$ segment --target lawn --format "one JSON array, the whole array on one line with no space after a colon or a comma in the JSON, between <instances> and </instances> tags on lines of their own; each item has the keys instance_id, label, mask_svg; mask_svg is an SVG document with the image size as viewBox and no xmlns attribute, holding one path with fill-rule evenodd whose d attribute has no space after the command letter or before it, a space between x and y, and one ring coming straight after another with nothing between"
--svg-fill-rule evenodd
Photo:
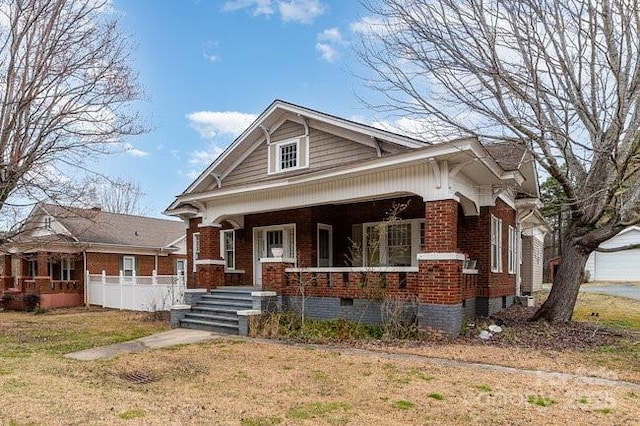
<instances>
[{"instance_id":1,"label":"lawn","mask_svg":"<svg viewBox=\"0 0 640 426\"><path fill-rule=\"evenodd\" d=\"M568 354L546 350L504 348L466 343L410 345L403 347L376 347L376 351L357 353L348 349L284 345L280 343L231 337L213 340L207 343L121 356L114 359L85 362L63 358L63 353L92 346L122 341L167 328L165 323L146 320L143 315L114 311L86 312L79 309L41 315L0 312L0 425L63 424L204 424L241 425L370 424L374 425L455 424L637 424L640 417L640 386L603 386L562 378L434 364L426 358L403 355L407 353L465 359L506 365L521 363L525 367L617 378L633 359L629 351L625 362L588 367L594 362L594 351L575 351ZM135 384L125 379L133 374L150 379L148 384ZM640 380L638 371L624 378ZM618 347L601 349L616 353Z\"/></svg>"}]
</instances>

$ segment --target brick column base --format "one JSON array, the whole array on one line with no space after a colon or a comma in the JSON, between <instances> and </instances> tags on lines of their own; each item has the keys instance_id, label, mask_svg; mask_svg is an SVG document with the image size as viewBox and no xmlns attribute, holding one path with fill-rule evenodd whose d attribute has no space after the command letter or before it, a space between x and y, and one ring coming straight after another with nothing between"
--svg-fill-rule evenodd
<instances>
[{"instance_id":1,"label":"brick column base","mask_svg":"<svg viewBox=\"0 0 640 426\"><path fill-rule=\"evenodd\" d=\"M420 327L436 333L448 338L454 338L459 334L462 324L464 311L462 307L462 260L457 258L455 253L448 259L443 255L437 253L425 254L426 259L419 259L418 289L419 309L418 323Z\"/></svg>"},{"instance_id":2,"label":"brick column base","mask_svg":"<svg viewBox=\"0 0 640 426\"><path fill-rule=\"evenodd\" d=\"M286 287L286 274L285 269L293 266L293 264L288 262L283 262L282 260L270 259L270 260L262 263L262 291L271 291L276 292L277 295L281 295L284 287Z\"/></svg>"}]
</instances>

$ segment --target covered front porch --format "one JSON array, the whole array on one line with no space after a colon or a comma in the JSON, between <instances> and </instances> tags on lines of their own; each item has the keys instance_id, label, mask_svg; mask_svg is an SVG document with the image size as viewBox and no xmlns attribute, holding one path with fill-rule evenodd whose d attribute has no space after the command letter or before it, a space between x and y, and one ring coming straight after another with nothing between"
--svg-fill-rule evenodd
<instances>
[{"instance_id":1,"label":"covered front porch","mask_svg":"<svg viewBox=\"0 0 640 426\"><path fill-rule=\"evenodd\" d=\"M27 294L34 294L40 297L40 306L44 308L51 308L75 306L81 305L84 300L84 281L82 264L83 260L82 253L72 252L65 252L35 251L30 250L25 252L8 253L3 256L3 274L1 279L2 287L0 291L11 296L14 305Z\"/></svg>"}]
</instances>

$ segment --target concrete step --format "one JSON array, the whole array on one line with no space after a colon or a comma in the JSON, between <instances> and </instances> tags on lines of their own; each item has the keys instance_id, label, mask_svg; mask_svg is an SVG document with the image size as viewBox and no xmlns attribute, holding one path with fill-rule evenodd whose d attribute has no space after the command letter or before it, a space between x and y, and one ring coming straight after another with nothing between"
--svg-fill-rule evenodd
<instances>
[{"instance_id":1,"label":"concrete step","mask_svg":"<svg viewBox=\"0 0 640 426\"><path fill-rule=\"evenodd\" d=\"M225 323L215 321L211 321L196 319L185 318L180 321L180 327L184 328L201 330L229 334L239 334L239 329L237 325L232 325Z\"/></svg>"},{"instance_id":2,"label":"concrete step","mask_svg":"<svg viewBox=\"0 0 640 426\"><path fill-rule=\"evenodd\" d=\"M247 303L252 304L252 297L249 295L240 294L232 293L224 294L226 293L207 293L202 296L201 300L212 301L235 301Z\"/></svg>"},{"instance_id":3,"label":"concrete step","mask_svg":"<svg viewBox=\"0 0 640 426\"><path fill-rule=\"evenodd\" d=\"M224 299L213 300L205 299L207 300L201 299L194 305L210 306L208 307L214 306L218 306L222 308L228 308L237 307L238 310L243 309L249 309L253 306L251 301L230 300Z\"/></svg>"},{"instance_id":4,"label":"concrete step","mask_svg":"<svg viewBox=\"0 0 640 426\"><path fill-rule=\"evenodd\" d=\"M192 310L197 311L204 311L213 312L217 311L220 312L236 314L237 311L251 309L251 306L226 305L216 304L206 304L198 303L192 306Z\"/></svg>"},{"instance_id":5,"label":"concrete step","mask_svg":"<svg viewBox=\"0 0 640 426\"><path fill-rule=\"evenodd\" d=\"M237 315L222 314L210 313L191 312L187 314L186 313L185 318L190 319L204 320L214 322L218 322L227 323L233 325L233 324L238 325L239 320Z\"/></svg>"}]
</instances>

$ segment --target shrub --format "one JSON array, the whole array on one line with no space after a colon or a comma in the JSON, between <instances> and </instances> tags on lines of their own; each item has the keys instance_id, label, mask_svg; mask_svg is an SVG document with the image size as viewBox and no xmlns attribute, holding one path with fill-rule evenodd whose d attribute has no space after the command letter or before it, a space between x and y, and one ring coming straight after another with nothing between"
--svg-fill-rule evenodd
<instances>
[{"instance_id":1,"label":"shrub","mask_svg":"<svg viewBox=\"0 0 640 426\"><path fill-rule=\"evenodd\" d=\"M36 307L39 307L40 301L40 297L38 294L32 293L28 293L30 294L25 294L23 297L23 307L25 311L30 312L34 311Z\"/></svg>"}]
</instances>

